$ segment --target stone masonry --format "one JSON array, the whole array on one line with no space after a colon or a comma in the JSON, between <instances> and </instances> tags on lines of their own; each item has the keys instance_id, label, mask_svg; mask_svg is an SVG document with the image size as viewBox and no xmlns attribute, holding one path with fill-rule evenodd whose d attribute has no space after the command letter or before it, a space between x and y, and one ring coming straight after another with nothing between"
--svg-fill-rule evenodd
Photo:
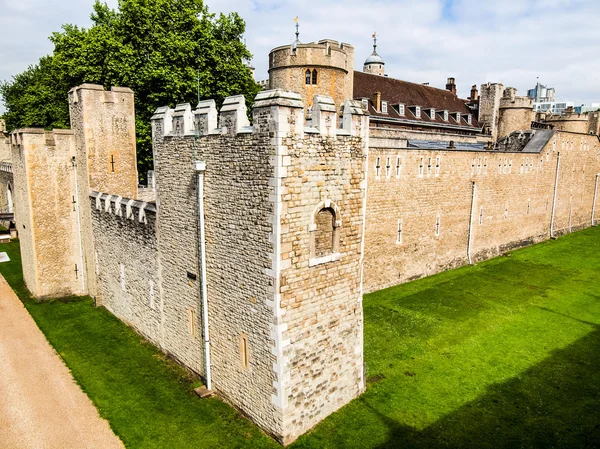
<instances>
[{"instance_id":1,"label":"stone masonry","mask_svg":"<svg viewBox=\"0 0 600 449\"><path fill-rule=\"evenodd\" d=\"M77 179L77 201L81 205L80 216L81 238L83 249L83 261L86 284L86 291L101 303L102 298L98 295L95 272L95 254L89 198L89 189L129 198L137 198L137 165L135 141L134 97L132 91L127 88L114 87L109 91L98 85L85 84L74 88L69 92L69 100L72 129L75 137L75 168Z\"/></svg>"},{"instance_id":2,"label":"stone masonry","mask_svg":"<svg viewBox=\"0 0 600 449\"><path fill-rule=\"evenodd\" d=\"M200 317L200 280L187 274L198 274L197 190L193 159L205 161L205 207L207 251L207 280L213 385L220 394L284 444L290 442L332 412L360 394L364 388L362 354L361 272L366 154L366 120L360 106L347 101L344 118L345 129L336 129L336 106L331 99L317 97L313 105L313 126L305 126L303 105L299 95L281 91L265 91L258 95L253 111L253 127L249 127L243 97L228 97L220 113L220 128L216 128L215 102L202 102L193 114L189 105L158 109L153 122L158 218L157 225L164 331L163 347L202 375L204 371L201 344L193 339L200 335L182 326L193 309ZM316 257L313 247L317 232L314 216L322 209L334 210L330 248L324 257Z\"/></svg>"},{"instance_id":3,"label":"stone masonry","mask_svg":"<svg viewBox=\"0 0 600 449\"><path fill-rule=\"evenodd\" d=\"M600 168L600 143L597 136L557 131L536 131L544 140L532 138L522 151L455 151L442 148L437 150L399 149L392 146L371 148L369 156L369 178L365 246L365 291L373 291L469 263L469 229L471 229L471 254L473 262L486 259L514 248L530 244L591 225L594 205L597 178Z\"/></svg>"},{"instance_id":4,"label":"stone masonry","mask_svg":"<svg viewBox=\"0 0 600 449\"><path fill-rule=\"evenodd\" d=\"M72 159L75 153L73 134L70 130L56 130L49 132L39 129L21 129L11 133L14 177L15 214L20 240L25 282L32 294L38 298L66 296L85 293L81 260L81 251L77 223L77 211L74 193L75 181Z\"/></svg>"}]
</instances>

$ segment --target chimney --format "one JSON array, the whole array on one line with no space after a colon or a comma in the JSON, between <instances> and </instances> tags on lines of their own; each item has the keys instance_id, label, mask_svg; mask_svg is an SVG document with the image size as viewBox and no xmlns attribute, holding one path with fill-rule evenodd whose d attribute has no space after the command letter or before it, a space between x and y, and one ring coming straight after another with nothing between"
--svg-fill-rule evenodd
<instances>
[{"instance_id":1,"label":"chimney","mask_svg":"<svg viewBox=\"0 0 600 449\"><path fill-rule=\"evenodd\" d=\"M372 94L372 98L371 99L373 104L376 111L379 112L381 111L381 92L376 92Z\"/></svg>"},{"instance_id":2,"label":"chimney","mask_svg":"<svg viewBox=\"0 0 600 449\"><path fill-rule=\"evenodd\" d=\"M476 84L475 86L474 84L471 89L470 99L472 103L478 101L479 97L479 96Z\"/></svg>"},{"instance_id":3,"label":"chimney","mask_svg":"<svg viewBox=\"0 0 600 449\"><path fill-rule=\"evenodd\" d=\"M456 95L456 89L455 78L451 77L447 79L446 90L447 90L451 92L455 95Z\"/></svg>"}]
</instances>

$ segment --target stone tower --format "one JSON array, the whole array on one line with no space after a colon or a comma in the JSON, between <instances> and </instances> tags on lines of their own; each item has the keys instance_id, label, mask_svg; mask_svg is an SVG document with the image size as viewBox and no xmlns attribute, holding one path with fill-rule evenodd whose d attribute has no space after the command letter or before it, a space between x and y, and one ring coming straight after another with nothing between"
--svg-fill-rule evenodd
<instances>
[{"instance_id":1,"label":"stone tower","mask_svg":"<svg viewBox=\"0 0 600 449\"><path fill-rule=\"evenodd\" d=\"M83 259L88 295L97 296L95 269L96 260L91 222L90 191L106 192L123 197L136 199L138 182L135 133L134 96L130 88L113 87L109 92L99 85L84 84L72 89L69 93L71 124L74 133L75 145L75 171L77 179L83 253Z\"/></svg>"},{"instance_id":2,"label":"stone tower","mask_svg":"<svg viewBox=\"0 0 600 449\"><path fill-rule=\"evenodd\" d=\"M498 130L499 112L500 102L504 89L503 85L499 83L489 83L481 85L481 91L479 99L479 114L478 121L483 128L483 132L490 135L493 141L497 140Z\"/></svg>"},{"instance_id":3,"label":"stone tower","mask_svg":"<svg viewBox=\"0 0 600 449\"><path fill-rule=\"evenodd\" d=\"M501 139L515 131L531 129L531 124L535 119L535 113L533 109L533 99L527 96L516 96L517 90L516 88L509 87L505 89L504 94L500 100L499 107L499 115L497 139Z\"/></svg>"},{"instance_id":4,"label":"stone tower","mask_svg":"<svg viewBox=\"0 0 600 449\"><path fill-rule=\"evenodd\" d=\"M210 358L211 387L279 441L287 444L363 392L362 246L364 227L368 120L360 102L348 101L343 105L343 130L337 127L337 109L330 98L320 96L313 98L312 127L305 127L305 113L301 94L276 90L259 92L253 108L253 126L249 126L243 96L226 98L219 115L212 100L200 102L195 112L188 104L159 108L152 121L157 189L157 229L162 299L163 347L205 377ZM206 311L210 343L208 350L186 332L186 318L203 317ZM202 276L200 209L205 217L205 285ZM202 310L203 287L207 296L207 310ZM322 52L321 45L304 50Z\"/></svg>"},{"instance_id":5,"label":"stone tower","mask_svg":"<svg viewBox=\"0 0 600 449\"><path fill-rule=\"evenodd\" d=\"M298 41L293 44L274 48L269 55L269 83L270 89L279 89L297 92L301 94L303 103L311 107L314 95L324 95L332 97L337 106L342 105L346 99L353 99L354 49L351 45L331 40L322 40L317 43L302 44Z\"/></svg>"},{"instance_id":6,"label":"stone tower","mask_svg":"<svg viewBox=\"0 0 600 449\"><path fill-rule=\"evenodd\" d=\"M19 129L10 134L14 177L15 217L18 227L25 284L36 298L58 297L86 293L86 287L82 267L82 253L80 244L74 168L72 161L75 151L73 132L68 130Z\"/></svg>"},{"instance_id":7,"label":"stone tower","mask_svg":"<svg viewBox=\"0 0 600 449\"><path fill-rule=\"evenodd\" d=\"M385 63L383 59L377 52L377 36L375 32L373 35L374 44L373 42L373 52L365 61L363 69L364 72L373 74L383 76L385 71Z\"/></svg>"}]
</instances>

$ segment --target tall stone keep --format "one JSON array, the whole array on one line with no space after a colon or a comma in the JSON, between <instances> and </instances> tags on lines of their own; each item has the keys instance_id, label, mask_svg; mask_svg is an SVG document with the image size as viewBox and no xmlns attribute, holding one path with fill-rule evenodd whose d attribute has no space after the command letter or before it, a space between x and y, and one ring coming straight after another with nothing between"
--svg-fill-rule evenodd
<instances>
[{"instance_id":1,"label":"tall stone keep","mask_svg":"<svg viewBox=\"0 0 600 449\"><path fill-rule=\"evenodd\" d=\"M70 130L45 131L41 129L20 129L10 133L14 179L15 217L18 227L22 258L24 281L29 290L36 298L57 297L86 293L81 261L82 257L78 228L77 208L74 167L72 161L75 151L73 135Z\"/></svg>"},{"instance_id":2,"label":"tall stone keep","mask_svg":"<svg viewBox=\"0 0 600 449\"><path fill-rule=\"evenodd\" d=\"M354 58L354 47L345 43L339 43L333 40L322 40L317 43L303 44L297 41L293 44L274 48L269 55L269 83L270 89L278 89L299 92L305 105L312 106L314 95L323 95L332 97L336 105L341 106L346 99L353 99Z\"/></svg>"},{"instance_id":3,"label":"tall stone keep","mask_svg":"<svg viewBox=\"0 0 600 449\"><path fill-rule=\"evenodd\" d=\"M204 376L206 359L202 346L202 286L198 221L199 202L198 189L202 181L206 242L206 281L212 388L281 442L287 444L364 391L363 358L362 274L368 120L360 102L347 101L343 108L343 130L337 125L337 109L330 97L314 97L311 126L307 126L301 94L272 89L258 94L253 108L253 126L249 126L243 96L226 98L219 115L213 101L202 101L194 112L188 104L159 108L152 120L157 190L157 237L160 256L160 290L162 297L162 347ZM181 323L190 322L189 331Z\"/></svg>"},{"instance_id":4,"label":"tall stone keep","mask_svg":"<svg viewBox=\"0 0 600 449\"><path fill-rule=\"evenodd\" d=\"M97 295L95 268L96 261L91 220L91 213L89 196L90 191L109 192L113 195L136 199L138 182L135 135L134 94L130 88L114 87L108 92L100 85L84 84L72 89L69 93L71 124L75 140L75 170L77 178L79 211L80 215L83 250L84 255L83 259L88 293L93 296Z\"/></svg>"}]
</instances>

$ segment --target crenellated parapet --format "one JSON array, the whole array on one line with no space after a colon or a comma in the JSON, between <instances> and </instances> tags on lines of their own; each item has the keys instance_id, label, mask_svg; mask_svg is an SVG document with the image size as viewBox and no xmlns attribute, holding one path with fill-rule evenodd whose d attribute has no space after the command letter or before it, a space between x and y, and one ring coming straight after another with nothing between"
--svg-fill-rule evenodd
<instances>
[{"instance_id":1,"label":"crenellated parapet","mask_svg":"<svg viewBox=\"0 0 600 449\"><path fill-rule=\"evenodd\" d=\"M368 130L368 114L364 111L360 102L353 100L347 100L340 106L341 116L337 113L338 109L332 98L324 95L315 95L310 110L311 119L305 119L305 107L300 94L278 89L258 92L252 108L253 125L250 125L244 97L241 95L226 97L219 112L214 100L204 100L199 102L196 110L192 110L189 103L179 104L173 109L166 106L157 108L152 118L153 140L171 137L199 137L217 135L257 134L265 131L259 117L268 111L272 116L269 122L270 131L274 131L273 126L301 135L307 134L318 134L325 137L343 137L352 136L366 138Z\"/></svg>"},{"instance_id":2,"label":"crenellated parapet","mask_svg":"<svg viewBox=\"0 0 600 449\"><path fill-rule=\"evenodd\" d=\"M136 200L119 196L95 191L90 191L90 198L94 199L95 210L113 215L122 219L140 223L147 225L148 221L147 214L151 214L154 218L156 214L156 204L154 203Z\"/></svg>"}]
</instances>

